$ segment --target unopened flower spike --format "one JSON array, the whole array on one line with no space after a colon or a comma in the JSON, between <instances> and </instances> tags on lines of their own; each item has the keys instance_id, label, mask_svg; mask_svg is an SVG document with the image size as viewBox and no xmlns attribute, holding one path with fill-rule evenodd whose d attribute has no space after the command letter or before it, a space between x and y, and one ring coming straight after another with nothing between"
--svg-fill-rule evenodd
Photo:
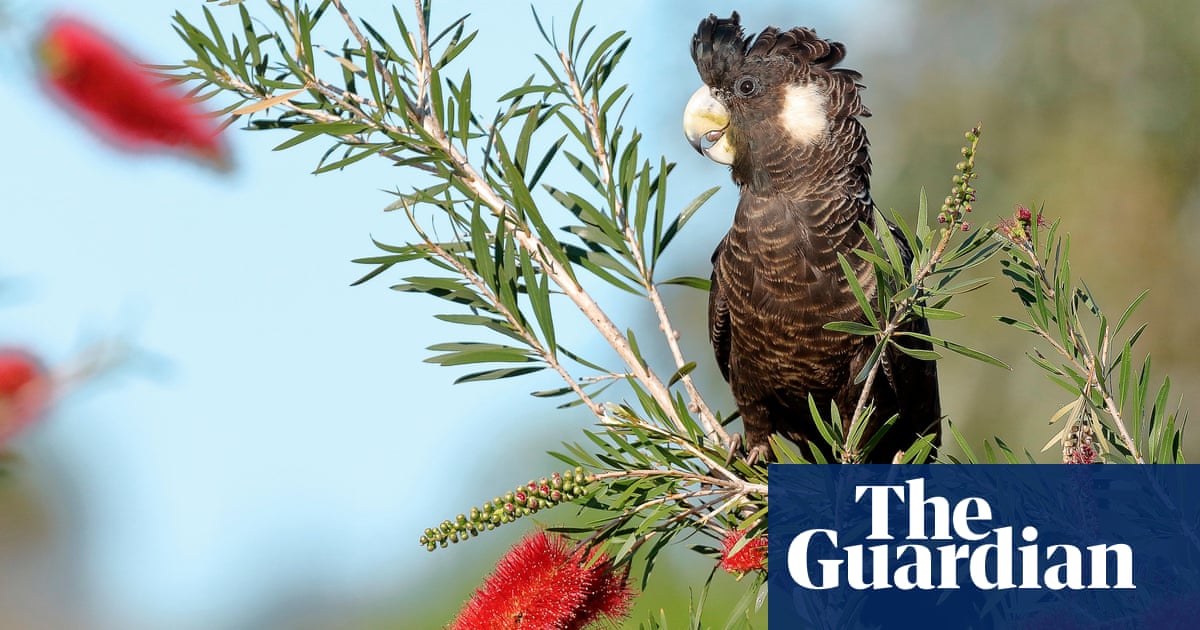
<instances>
[{"instance_id":1,"label":"unopened flower spike","mask_svg":"<svg viewBox=\"0 0 1200 630\"><path fill-rule=\"evenodd\" d=\"M457 515L454 520L443 521L439 526L426 529L419 541L429 552L477 535L482 531L486 531L568 501L584 496L589 479L582 468L578 468L553 474L549 477L533 480L471 510L467 513Z\"/></svg>"}]
</instances>

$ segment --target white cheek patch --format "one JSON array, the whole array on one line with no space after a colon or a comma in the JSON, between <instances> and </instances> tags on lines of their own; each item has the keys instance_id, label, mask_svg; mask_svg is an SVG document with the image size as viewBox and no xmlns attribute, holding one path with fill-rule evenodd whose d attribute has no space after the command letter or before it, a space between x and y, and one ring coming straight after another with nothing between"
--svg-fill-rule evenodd
<instances>
[{"instance_id":1,"label":"white cheek patch","mask_svg":"<svg viewBox=\"0 0 1200 630\"><path fill-rule=\"evenodd\" d=\"M809 144L821 138L824 134L828 124L825 111L825 99L816 85L811 83L807 85L792 85L786 88L780 119L781 126L799 143Z\"/></svg>"}]
</instances>

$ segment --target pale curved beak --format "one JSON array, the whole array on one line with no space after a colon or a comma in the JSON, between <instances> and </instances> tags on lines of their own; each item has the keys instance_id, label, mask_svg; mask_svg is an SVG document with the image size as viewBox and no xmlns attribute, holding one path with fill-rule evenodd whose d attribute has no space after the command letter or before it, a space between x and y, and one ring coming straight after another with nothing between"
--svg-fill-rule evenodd
<instances>
[{"instance_id":1,"label":"pale curved beak","mask_svg":"<svg viewBox=\"0 0 1200 630\"><path fill-rule=\"evenodd\" d=\"M718 163L729 165L733 163L734 151L727 134L729 126L729 110L712 96L711 89L703 85L690 98L685 108L683 120L684 133L690 144L698 151Z\"/></svg>"}]
</instances>

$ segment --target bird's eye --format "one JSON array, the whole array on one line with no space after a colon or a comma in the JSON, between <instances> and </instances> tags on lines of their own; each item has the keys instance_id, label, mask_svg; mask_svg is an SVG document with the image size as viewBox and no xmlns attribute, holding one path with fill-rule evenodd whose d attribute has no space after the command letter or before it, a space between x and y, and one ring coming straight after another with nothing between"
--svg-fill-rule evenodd
<instances>
[{"instance_id":1,"label":"bird's eye","mask_svg":"<svg viewBox=\"0 0 1200 630\"><path fill-rule=\"evenodd\" d=\"M735 89L738 96L743 97L749 97L754 95L758 92L760 84L757 78L750 76L744 76L735 82Z\"/></svg>"}]
</instances>

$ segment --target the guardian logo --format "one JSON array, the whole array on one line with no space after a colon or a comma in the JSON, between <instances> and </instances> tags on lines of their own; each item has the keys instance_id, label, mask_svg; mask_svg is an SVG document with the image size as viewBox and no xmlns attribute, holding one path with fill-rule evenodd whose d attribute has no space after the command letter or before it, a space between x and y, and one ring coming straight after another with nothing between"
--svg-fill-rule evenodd
<instances>
[{"instance_id":1,"label":"the guardian logo","mask_svg":"<svg viewBox=\"0 0 1200 630\"><path fill-rule=\"evenodd\" d=\"M1037 527L992 523L992 508L988 501L974 495L952 503L945 496L926 496L924 479L918 478L896 485L855 485L854 502L870 506L870 532L864 539L879 544L839 546L839 532L832 529L808 529L793 537L787 547L787 569L792 581L804 589L823 590L848 587L855 590L951 590L968 587L986 590L1026 589L1071 590L1110 589L1135 589L1133 550L1128 544L1119 543L1079 546L1040 541ZM907 516L907 534L899 539L896 534L902 525L892 521L897 509Z\"/></svg>"}]
</instances>

